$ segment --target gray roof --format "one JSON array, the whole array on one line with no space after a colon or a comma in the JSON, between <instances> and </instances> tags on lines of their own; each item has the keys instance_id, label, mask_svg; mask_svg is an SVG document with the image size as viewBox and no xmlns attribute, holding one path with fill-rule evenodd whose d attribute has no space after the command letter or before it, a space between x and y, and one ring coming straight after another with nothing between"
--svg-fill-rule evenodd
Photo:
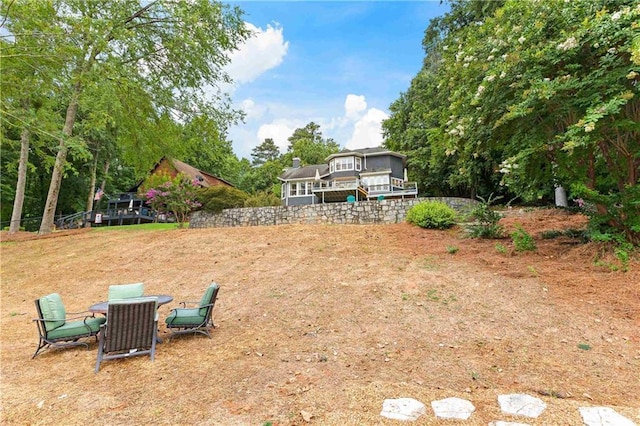
<instances>
[{"instance_id":1,"label":"gray roof","mask_svg":"<svg viewBox=\"0 0 640 426\"><path fill-rule=\"evenodd\" d=\"M374 147L370 148L363 148L351 150L347 149L344 149L337 153L329 155L326 159L327 162L333 158L356 154L361 154L362 156L385 155L391 155L402 158L406 158L406 156L402 154L398 153L382 147Z\"/></svg>"},{"instance_id":2,"label":"gray roof","mask_svg":"<svg viewBox=\"0 0 640 426\"><path fill-rule=\"evenodd\" d=\"M311 165L295 168L289 168L284 171L279 177L279 179L284 180L304 179L315 178L317 170L321 177L329 174L329 166L325 164L320 165Z\"/></svg>"}]
</instances>

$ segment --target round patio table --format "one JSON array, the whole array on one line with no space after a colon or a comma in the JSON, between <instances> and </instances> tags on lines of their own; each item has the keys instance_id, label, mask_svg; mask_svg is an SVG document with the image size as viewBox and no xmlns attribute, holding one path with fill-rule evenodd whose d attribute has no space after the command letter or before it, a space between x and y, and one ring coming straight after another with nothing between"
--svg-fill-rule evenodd
<instances>
[{"instance_id":1,"label":"round patio table","mask_svg":"<svg viewBox=\"0 0 640 426\"><path fill-rule=\"evenodd\" d=\"M108 310L108 300L103 302L99 302L92 305L87 309L91 312L105 314L107 314ZM173 297L169 295L145 295L142 297L156 297L158 306L164 305L173 301Z\"/></svg>"}]
</instances>

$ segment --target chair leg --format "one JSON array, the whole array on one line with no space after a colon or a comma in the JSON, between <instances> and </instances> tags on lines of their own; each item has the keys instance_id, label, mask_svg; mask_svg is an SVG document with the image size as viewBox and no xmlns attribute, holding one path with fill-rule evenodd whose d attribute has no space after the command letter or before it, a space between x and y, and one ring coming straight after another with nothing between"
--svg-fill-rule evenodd
<instances>
[{"instance_id":1,"label":"chair leg","mask_svg":"<svg viewBox=\"0 0 640 426\"><path fill-rule=\"evenodd\" d=\"M34 359L40 351L42 349L49 345L48 344L48 343L42 341L44 340L40 339L38 346L38 347L32 357L32 359Z\"/></svg>"},{"instance_id":2,"label":"chair leg","mask_svg":"<svg viewBox=\"0 0 640 426\"><path fill-rule=\"evenodd\" d=\"M96 364L95 367L95 372L96 374L99 370L100 366L103 356L103 351L104 335L102 331L100 334L98 351Z\"/></svg>"}]
</instances>

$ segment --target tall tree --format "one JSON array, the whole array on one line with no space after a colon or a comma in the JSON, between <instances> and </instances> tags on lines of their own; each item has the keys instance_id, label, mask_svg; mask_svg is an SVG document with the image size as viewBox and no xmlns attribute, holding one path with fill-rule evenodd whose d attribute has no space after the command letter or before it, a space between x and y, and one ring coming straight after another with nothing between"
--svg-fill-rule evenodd
<instances>
[{"instance_id":1,"label":"tall tree","mask_svg":"<svg viewBox=\"0 0 640 426\"><path fill-rule=\"evenodd\" d=\"M20 226L23 208L29 163L29 155L32 141L40 142L39 134L47 139L55 138L54 124L58 117L54 108L55 89L54 82L55 75L59 72L60 63L52 52L50 46L30 43L30 38L39 31L42 23L46 21L50 11L47 5L39 3L30 8L31 18L28 22L20 22L13 24L13 33L0 36L0 67L2 76L0 80L1 106L1 119L4 125L17 129L20 133L20 153L18 161L18 171L9 232L16 232ZM20 49L21 44L29 45L29 49ZM0 15L7 12L0 8ZM40 91L34 91L33 87L38 87ZM6 8L12 8L10 3Z\"/></svg>"},{"instance_id":2,"label":"tall tree","mask_svg":"<svg viewBox=\"0 0 640 426\"><path fill-rule=\"evenodd\" d=\"M429 54L434 61L425 61L435 84L425 86L413 102L434 105L433 99L444 101L434 122L425 122L423 114L411 115L420 108L401 100L386 127L389 144L404 143L408 132L428 128L429 153L442 151L454 164L449 180L470 183L483 178L495 188L515 193L530 202L551 196L555 185L571 187L574 197L582 197L598 206L596 222L605 223L619 231L631 242L640 243L640 39L637 27L640 11L637 2L629 0L589 0L530 2L508 0L491 14L474 21L456 21L444 32L432 34ZM460 7L470 7L475 2L459 2Z\"/></svg>"},{"instance_id":3,"label":"tall tree","mask_svg":"<svg viewBox=\"0 0 640 426\"><path fill-rule=\"evenodd\" d=\"M227 109L226 95L220 93L213 101L207 97L202 88L208 85L215 87L220 83L230 81L223 68L229 61L228 54L250 34L241 19L242 13L239 9L208 0L134 1L113 2L108 0L57 0L50 3L50 16L46 22L40 22L40 32L31 36L28 43L16 38L17 47L28 51L35 44L51 44L56 55L64 65L58 79L67 100L65 118L40 229L41 234L51 232L62 179L79 107L87 101L84 90L110 80L117 82L118 87L146 95L158 117L167 112L173 117L183 119L194 114L209 113ZM23 2L8 9L7 28L13 34L20 23L31 20L31 2ZM122 96L130 96L125 91L119 91ZM148 119L148 115L138 119Z\"/></svg>"},{"instance_id":4,"label":"tall tree","mask_svg":"<svg viewBox=\"0 0 640 426\"><path fill-rule=\"evenodd\" d=\"M280 158L281 154L278 147L272 138L267 138L260 144L252 149L251 158L252 156L252 166L260 166L269 161L274 161Z\"/></svg>"},{"instance_id":5,"label":"tall tree","mask_svg":"<svg viewBox=\"0 0 640 426\"><path fill-rule=\"evenodd\" d=\"M292 135L288 138L289 144L285 160L290 164L291 159L296 157L300 158L302 164L321 164L325 162L326 157L340 150L339 144L335 142L332 138L323 138L319 125L313 122L309 122L304 128L297 128Z\"/></svg>"}]
</instances>

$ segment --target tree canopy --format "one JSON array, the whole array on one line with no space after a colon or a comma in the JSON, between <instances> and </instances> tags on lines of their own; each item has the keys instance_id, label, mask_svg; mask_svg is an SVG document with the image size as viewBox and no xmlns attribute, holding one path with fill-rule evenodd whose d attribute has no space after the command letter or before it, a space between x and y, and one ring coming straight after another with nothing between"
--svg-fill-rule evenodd
<instances>
[{"instance_id":1,"label":"tree canopy","mask_svg":"<svg viewBox=\"0 0 640 426\"><path fill-rule=\"evenodd\" d=\"M174 147L194 140L181 134L182 123L190 122L188 132L193 132L198 126L196 117L205 115L216 131L205 130L221 141L229 124L240 117L230 109L228 96L220 91L219 85L230 81L223 68L229 61L229 55L249 34L242 20L242 10L215 1L203 0L110 1L106 0L55 0L46 2L32 1L5 3L2 10L8 34L3 37L3 46L11 46L10 50L3 50L3 74L6 66L10 74L33 75L30 79L14 78L15 90L3 93L3 110L18 118L20 105L31 100L23 96L35 87L39 96L52 96L56 102L57 131L53 133L57 145L40 232L51 232L63 176L68 172L68 154L90 156L86 151L86 140L75 126L82 121L84 129L94 131L112 126L117 128L116 137L124 159L140 169L157 161L159 154L171 152ZM27 121L3 121L5 126L23 126ZM7 64L4 59L15 58Z\"/></svg>"},{"instance_id":2,"label":"tree canopy","mask_svg":"<svg viewBox=\"0 0 640 426\"><path fill-rule=\"evenodd\" d=\"M471 195L495 192L533 201L549 198L558 184L570 189L572 196L596 204L599 220L623 232L628 240L640 243L640 87L640 6L634 1L621 0L529 1L508 0L484 5L477 1L455 1L450 14L434 23L425 34L426 56L422 70L413 80L411 86L391 107L392 115L383 123L388 148L408 152L411 164L422 164L414 171L429 190L442 193L461 192Z\"/></svg>"}]
</instances>

